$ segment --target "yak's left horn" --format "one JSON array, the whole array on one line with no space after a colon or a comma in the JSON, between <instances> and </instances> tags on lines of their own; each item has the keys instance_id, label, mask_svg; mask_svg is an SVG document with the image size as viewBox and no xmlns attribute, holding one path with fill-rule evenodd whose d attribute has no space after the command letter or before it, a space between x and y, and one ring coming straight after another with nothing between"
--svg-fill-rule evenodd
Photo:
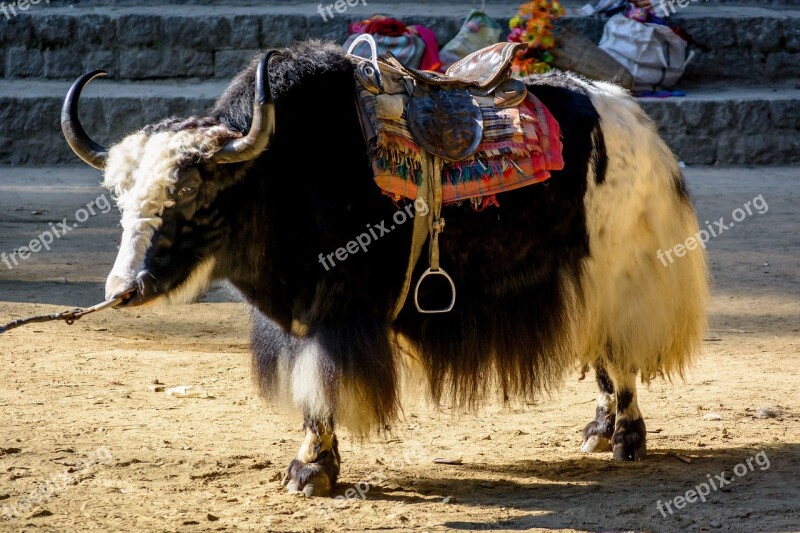
<instances>
[{"instance_id":1,"label":"yak's left horn","mask_svg":"<svg viewBox=\"0 0 800 533\"><path fill-rule=\"evenodd\" d=\"M215 154L215 161L222 164L245 162L254 159L267 149L275 133L275 107L270 88L268 68L271 57L278 52L270 49L259 62L256 72L255 95L252 121L250 130L245 137L234 139L230 141Z\"/></svg>"},{"instance_id":2,"label":"yak's left horn","mask_svg":"<svg viewBox=\"0 0 800 533\"><path fill-rule=\"evenodd\" d=\"M61 127L66 140L76 155L91 166L97 169L102 169L108 156L108 152L106 148L93 141L85 132L78 118L78 104L81 92L85 85L96 77L108 75L104 70L96 70L85 74L77 79L70 88L64 101L61 114Z\"/></svg>"}]
</instances>

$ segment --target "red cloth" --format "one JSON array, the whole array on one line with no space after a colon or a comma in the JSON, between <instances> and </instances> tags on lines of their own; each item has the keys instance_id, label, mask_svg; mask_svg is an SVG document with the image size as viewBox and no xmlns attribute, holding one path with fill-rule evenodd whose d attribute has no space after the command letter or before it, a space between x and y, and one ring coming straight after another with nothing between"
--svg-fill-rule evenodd
<instances>
[{"instance_id":1,"label":"red cloth","mask_svg":"<svg viewBox=\"0 0 800 533\"><path fill-rule=\"evenodd\" d=\"M399 36L403 35L407 32L408 28L402 21L382 15L375 15L368 19L351 24L349 28L350 34L356 34L365 33L389 36Z\"/></svg>"},{"instance_id":2,"label":"red cloth","mask_svg":"<svg viewBox=\"0 0 800 533\"><path fill-rule=\"evenodd\" d=\"M417 32L426 45L425 50L420 67L423 70L441 71L442 63L440 59L438 42L434 32L428 28L420 25L412 26Z\"/></svg>"}]
</instances>

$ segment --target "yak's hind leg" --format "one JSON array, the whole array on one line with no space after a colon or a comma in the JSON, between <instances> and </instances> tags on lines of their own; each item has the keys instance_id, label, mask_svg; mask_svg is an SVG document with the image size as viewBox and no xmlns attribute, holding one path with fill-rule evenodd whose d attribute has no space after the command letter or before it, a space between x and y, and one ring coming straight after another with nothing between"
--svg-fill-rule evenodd
<instances>
[{"instance_id":1,"label":"yak's hind leg","mask_svg":"<svg viewBox=\"0 0 800 533\"><path fill-rule=\"evenodd\" d=\"M613 384L604 367L601 363L595 363L596 378L599 389L595 420L586 425L583 431L584 440L581 450L585 453L610 451L611 447L611 441L615 430L616 408L617 403Z\"/></svg>"},{"instance_id":2,"label":"yak's hind leg","mask_svg":"<svg viewBox=\"0 0 800 533\"><path fill-rule=\"evenodd\" d=\"M638 407L636 396L636 372L618 371L611 366L612 373L607 372L603 362L598 362L594 364L599 391L595 420L586 425L583 431L584 440L581 450L586 453L613 450L614 459L620 461L646 459L646 427Z\"/></svg>"},{"instance_id":3,"label":"yak's hind leg","mask_svg":"<svg viewBox=\"0 0 800 533\"><path fill-rule=\"evenodd\" d=\"M618 461L638 461L646 458L646 427L637 403L636 383L637 371L620 371L614 368L610 368L610 376L614 386L616 405L616 417L614 431L611 441L614 459Z\"/></svg>"}]
</instances>

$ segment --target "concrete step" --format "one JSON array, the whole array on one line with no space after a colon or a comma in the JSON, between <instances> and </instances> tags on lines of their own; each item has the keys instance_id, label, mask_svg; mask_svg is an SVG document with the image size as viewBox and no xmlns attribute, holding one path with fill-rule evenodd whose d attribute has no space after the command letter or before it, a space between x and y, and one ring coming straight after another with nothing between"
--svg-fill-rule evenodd
<instances>
[{"instance_id":1,"label":"concrete step","mask_svg":"<svg viewBox=\"0 0 800 533\"><path fill-rule=\"evenodd\" d=\"M788 164L800 162L800 90L793 88L776 89L763 87L736 89L703 86L690 90L686 98L641 99L642 106L658 123L666 140L683 161L689 164ZM205 113L228 84L221 80L166 82L97 81L87 88L82 98L82 120L87 130L99 142L109 146L126 134L145 125L173 115L186 116ZM74 163L76 159L62 138L59 123L60 107L70 82L46 80L0 80L0 121L4 126L0 139L0 164L31 165Z\"/></svg>"},{"instance_id":2,"label":"concrete step","mask_svg":"<svg viewBox=\"0 0 800 533\"><path fill-rule=\"evenodd\" d=\"M268 3L238 2L191 5L181 5L121 2L106 6L80 4L69 6L37 4L4 21L0 13L0 76L9 79L32 78L71 79L89 68L107 68L116 79L229 78L244 59L251 57L255 50L285 45L314 36L344 42L348 23L381 12L433 28L441 44L447 42L458 30L465 15L478 4L473 1L449 2L388 2L384 0L361 3L326 21L318 12L319 2ZM800 77L800 6L706 4L687 0L688 4L672 17L709 50L689 65L684 80L688 82L724 80L742 84L764 85L796 82ZM576 16L582 0L567 2L568 16L557 25L572 27L597 42L606 19ZM505 25L520 1L501 0L487 4L486 11Z\"/></svg>"}]
</instances>

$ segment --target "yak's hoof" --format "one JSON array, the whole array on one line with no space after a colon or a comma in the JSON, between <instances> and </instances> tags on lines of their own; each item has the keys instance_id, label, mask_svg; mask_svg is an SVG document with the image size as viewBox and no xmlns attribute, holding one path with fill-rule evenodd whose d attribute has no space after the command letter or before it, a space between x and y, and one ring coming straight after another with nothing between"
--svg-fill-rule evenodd
<instances>
[{"instance_id":1,"label":"yak's hoof","mask_svg":"<svg viewBox=\"0 0 800 533\"><path fill-rule=\"evenodd\" d=\"M635 420L620 419L612 438L613 452L614 459L618 461L640 461L645 459L647 454L646 449L646 430L644 420L640 418Z\"/></svg>"},{"instance_id":2,"label":"yak's hoof","mask_svg":"<svg viewBox=\"0 0 800 533\"><path fill-rule=\"evenodd\" d=\"M319 496L329 496L334 488L339 472L338 461L333 460L333 452L322 452L314 463L305 463L298 459L294 459L290 464L284 477L283 484L289 493L303 493L306 497Z\"/></svg>"},{"instance_id":3,"label":"yak's hoof","mask_svg":"<svg viewBox=\"0 0 800 533\"><path fill-rule=\"evenodd\" d=\"M613 413L609 416L603 408L598 407L595 420L586 425L583 431L584 442L580 450L585 453L604 452L611 450L611 441L614 431L615 416Z\"/></svg>"},{"instance_id":4,"label":"yak's hoof","mask_svg":"<svg viewBox=\"0 0 800 533\"><path fill-rule=\"evenodd\" d=\"M585 453L605 452L611 450L611 440L597 435L591 435L586 439L581 447L581 451Z\"/></svg>"}]
</instances>

